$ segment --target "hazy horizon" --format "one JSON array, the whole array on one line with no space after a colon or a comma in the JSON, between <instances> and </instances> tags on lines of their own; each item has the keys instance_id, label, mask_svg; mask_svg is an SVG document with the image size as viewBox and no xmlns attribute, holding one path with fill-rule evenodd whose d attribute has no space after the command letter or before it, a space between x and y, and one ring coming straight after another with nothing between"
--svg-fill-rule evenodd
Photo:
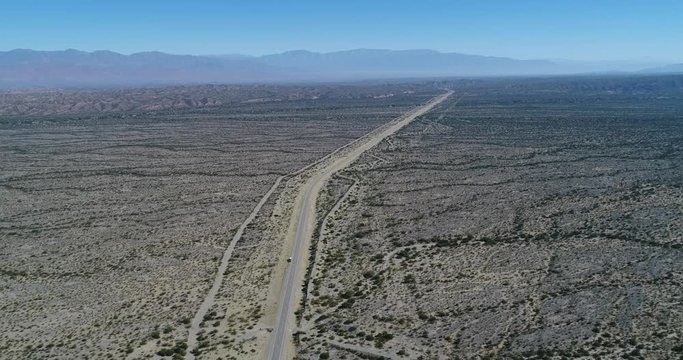
<instances>
[{"instance_id":1,"label":"hazy horizon","mask_svg":"<svg viewBox=\"0 0 683 360\"><path fill-rule=\"evenodd\" d=\"M68 0L57 3L37 0L4 5L0 30L5 35L0 42L0 49L4 51L20 48L51 51L71 48L86 51L109 50L125 54L148 51L158 51L173 54L206 55L236 54L258 56L300 49L323 53L362 48L399 50L420 49L520 59L560 59L574 61L627 61L671 63L683 62L683 25L677 17L683 12L683 3L668 0L648 1L575 1L569 4L550 3L541 1L508 2L498 1L429 1L416 3L407 1L348 2L340 3L302 1L288 2L262 1L246 4L220 4L202 0L191 3L174 0L161 3L124 1L113 3L97 3L84 0Z\"/></svg>"},{"instance_id":2,"label":"hazy horizon","mask_svg":"<svg viewBox=\"0 0 683 360\"><path fill-rule=\"evenodd\" d=\"M557 62L598 63L602 62L609 63L651 63L664 65L678 63L678 61L672 61L651 57L647 57L628 59L575 59L554 57L536 58L520 58L503 55L493 55L477 53L470 53L459 51L443 51L438 49L424 48L388 48L384 47L370 48L361 47L357 48L347 48L325 51L303 48L296 48L275 52L271 52L260 54L251 54L227 51L223 52L209 53L184 53L163 51L156 49L152 49L130 52L123 52L108 48L86 49L70 47L65 48L45 49L41 48L19 47L20 48L0 49L0 52L8 52L16 50L28 50L44 52L56 52L72 50L80 51L90 53L102 51L107 51L116 53L127 56L142 53L150 53L157 52L172 55L187 56L210 57L220 57L239 56L255 58L261 57L302 51L320 54L330 54L347 52L361 50L376 50L402 52L415 51L431 51L443 54L457 54L501 58L508 58L518 60L541 60Z\"/></svg>"}]
</instances>

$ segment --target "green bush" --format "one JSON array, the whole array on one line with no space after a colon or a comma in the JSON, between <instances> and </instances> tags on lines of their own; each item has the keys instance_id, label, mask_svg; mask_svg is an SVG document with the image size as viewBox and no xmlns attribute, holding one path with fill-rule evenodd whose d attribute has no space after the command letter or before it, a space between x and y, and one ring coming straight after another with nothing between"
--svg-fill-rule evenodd
<instances>
[{"instance_id":1,"label":"green bush","mask_svg":"<svg viewBox=\"0 0 683 360\"><path fill-rule=\"evenodd\" d=\"M157 352L157 355L160 356L171 356L175 354L175 351L172 349L167 348L163 348Z\"/></svg>"}]
</instances>

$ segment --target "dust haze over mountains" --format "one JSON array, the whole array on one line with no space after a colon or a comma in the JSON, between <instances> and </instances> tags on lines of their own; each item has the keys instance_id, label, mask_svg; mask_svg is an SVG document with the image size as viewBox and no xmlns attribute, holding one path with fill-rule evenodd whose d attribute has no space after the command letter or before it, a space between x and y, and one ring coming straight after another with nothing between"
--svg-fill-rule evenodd
<instances>
[{"instance_id":1,"label":"dust haze over mountains","mask_svg":"<svg viewBox=\"0 0 683 360\"><path fill-rule=\"evenodd\" d=\"M395 50L361 49L323 53L300 50L256 57L239 55L211 56L176 55L159 52L144 52L125 55L106 50L87 52L71 49L60 51L41 51L24 49L0 52L0 87L9 88L34 87L74 87L129 86L212 83L254 83L310 81L343 81L373 79L462 76L524 76L630 72L643 73L683 73L683 64L667 64L640 62L585 62L554 60L521 60L512 58L437 52L433 50Z\"/></svg>"}]
</instances>

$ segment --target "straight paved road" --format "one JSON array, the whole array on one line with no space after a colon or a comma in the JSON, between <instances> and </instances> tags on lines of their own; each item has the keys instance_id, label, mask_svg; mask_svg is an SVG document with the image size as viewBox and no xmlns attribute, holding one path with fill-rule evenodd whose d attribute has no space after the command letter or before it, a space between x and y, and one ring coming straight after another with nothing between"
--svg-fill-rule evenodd
<instances>
[{"instance_id":1,"label":"straight paved road","mask_svg":"<svg viewBox=\"0 0 683 360\"><path fill-rule=\"evenodd\" d=\"M285 359L293 357L292 344L292 330L295 324L294 313L297 307L296 300L297 293L301 288L307 260L304 255L313 233L316 215L315 207L318 195L326 181L335 173L347 167L365 152L378 144L387 137L393 134L449 97L454 92L450 91L434 98L424 105L415 109L392 122L382 130L353 145L351 150L344 154L340 154L335 160L321 169L304 184L297 201L297 206L292 221L297 223L291 262L287 268L283 283L276 321L267 352L267 358L273 360Z\"/></svg>"}]
</instances>

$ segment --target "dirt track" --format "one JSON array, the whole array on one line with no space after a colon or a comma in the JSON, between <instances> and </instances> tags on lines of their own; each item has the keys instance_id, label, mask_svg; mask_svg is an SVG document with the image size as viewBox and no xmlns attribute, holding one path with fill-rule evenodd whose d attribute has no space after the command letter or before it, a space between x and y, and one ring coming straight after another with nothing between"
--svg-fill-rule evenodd
<instances>
[{"instance_id":1,"label":"dirt track","mask_svg":"<svg viewBox=\"0 0 683 360\"><path fill-rule=\"evenodd\" d=\"M195 347L197 343L197 336L201 329L200 326L203 319L213 305L217 293L221 286L226 269L235 247L247 227L254 219L260 210L270 197L285 176L280 176L255 207L248 217L240 226L224 253L214 279L213 285L205 297L200 307L192 320L188 335L188 339L187 343L190 349ZM190 352L185 355L185 359L194 359L194 355Z\"/></svg>"}]
</instances>

